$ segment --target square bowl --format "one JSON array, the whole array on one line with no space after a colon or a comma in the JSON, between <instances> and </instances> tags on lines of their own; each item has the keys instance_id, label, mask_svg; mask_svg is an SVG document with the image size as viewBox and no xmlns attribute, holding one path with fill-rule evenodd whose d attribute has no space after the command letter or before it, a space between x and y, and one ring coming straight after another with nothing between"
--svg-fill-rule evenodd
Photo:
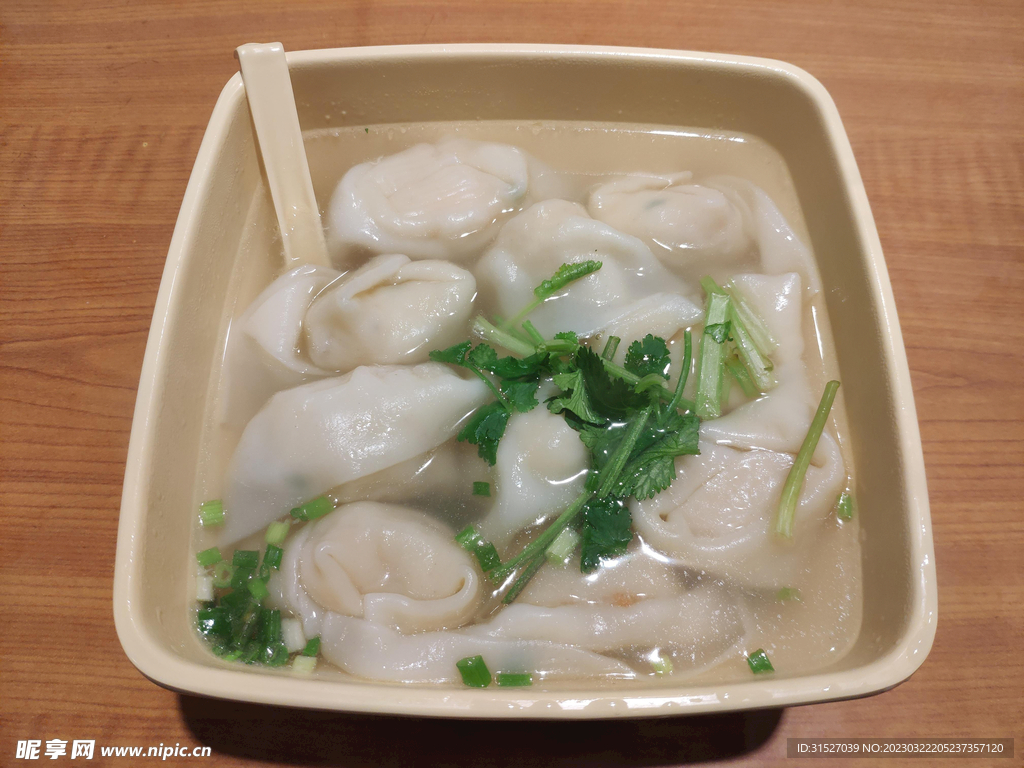
<instances>
[{"instance_id":1,"label":"square bowl","mask_svg":"<svg viewBox=\"0 0 1024 768\"><path fill-rule=\"evenodd\" d=\"M481 718L586 718L650 716L781 706L861 696L888 689L913 674L931 649L937 618L936 579L923 458L907 362L880 244L857 167L835 106L820 82L798 68L771 60L667 50L519 45L434 45L304 51L287 54L302 129L448 120L559 120L645 123L748 133L771 144L788 164L820 271L843 382L852 454L858 471L857 495L862 538L863 622L853 650L827 668L810 674L711 685L695 683L650 688L631 683L478 690L452 686L406 686L345 678L313 679L226 663L209 652L192 626L187 586L195 568L190 553L193 504L212 366L220 352L220 330L234 257L245 234L247 211L262 182L242 80L237 73L226 85L212 114L184 197L167 258L144 359L128 455L119 527L114 587L114 615L119 638L129 658L146 677L175 690L251 702L362 712Z\"/></svg>"}]
</instances>

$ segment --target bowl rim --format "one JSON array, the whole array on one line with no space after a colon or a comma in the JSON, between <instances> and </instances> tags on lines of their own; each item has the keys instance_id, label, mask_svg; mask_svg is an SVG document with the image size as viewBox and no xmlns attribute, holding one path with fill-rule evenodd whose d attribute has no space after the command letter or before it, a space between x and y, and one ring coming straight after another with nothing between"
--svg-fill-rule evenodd
<instances>
[{"instance_id":1,"label":"bowl rim","mask_svg":"<svg viewBox=\"0 0 1024 768\"><path fill-rule=\"evenodd\" d=\"M883 354L889 361L888 382L899 405L893 423L906 470L912 595L900 641L883 656L866 665L843 671L781 679L729 683L633 688L629 685L545 692L542 685L527 689L436 689L426 686L310 679L201 665L174 654L149 633L139 614L146 503L154 446L151 425L157 418L167 366L169 310L182 288L178 275L197 224L219 148L226 139L230 117L245 93L238 72L223 86L203 137L172 235L145 350L128 449L118 532L113 590L113 611L117 635L127 656L143 675L163 686L181 692L256 703L367 713L463 718L576 719L661 716L786 706L865 696L892 688L911 676L923 662L933 643L937 620L937 589L924 460L907 359L881 245L856 161L835 104L823 85L805 70L777 60L719 53L626 47L531 44L431 44L322 49L288 52L288 65L298 68L356 60L385 62L422 59L491 57L516 60L566 58L581 61L616 59L665 62L764 74L787 80L809 97L818 109L839 168L840 180L849 198L871 289L878 300L880 319L889 332L880 339Z\"/></svg>"}]
</instances>

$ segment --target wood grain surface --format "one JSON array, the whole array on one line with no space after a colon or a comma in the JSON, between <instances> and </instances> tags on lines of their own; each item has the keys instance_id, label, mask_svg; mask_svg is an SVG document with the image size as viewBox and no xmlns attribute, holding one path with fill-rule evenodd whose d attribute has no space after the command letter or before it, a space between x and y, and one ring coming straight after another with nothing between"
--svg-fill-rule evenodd
<instances>
[{"instance_id":1,"label":"wood grain surface","mask_svg":"<svg viewBox=\"0 0 1024 768\"><path fill-rule=\"evenodd\" d=\"M264 2L5 1L0 6L0 500L3 512L0 605L0 765L14 765L17 739L86 738L103 745L210 745L213 765L667 766L703 761L750 765L784 764L787 737L1015 737L1017 758L964 764L1020 765L1024 747L1024 136L1024 3L894 0L855 3L734 0L427 2ZM120 648L112 623L111 588L119 501L134 399L154 301L174 221L203 132L219 90L235 70L234 47L252 41L281 40L288 49L399 43L499 41L629 45L729 52L784 59L808 70L828 87L846 124L881 234L907 346L925 448L938 565L940 618L933 652L915 677L890 692L860 700L765 712L633 722L568 724L443 722L313 713L215 702L162 690L137 673ZM928 760L886 760L885 765L926 765Z\"/></svg>"}]
</instances>

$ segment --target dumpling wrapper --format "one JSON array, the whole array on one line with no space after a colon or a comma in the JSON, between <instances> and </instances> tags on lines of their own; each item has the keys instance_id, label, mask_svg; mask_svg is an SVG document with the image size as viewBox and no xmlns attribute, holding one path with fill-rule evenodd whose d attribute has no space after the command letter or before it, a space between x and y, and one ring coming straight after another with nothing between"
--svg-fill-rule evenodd
<instances>
[{"instance_id":1,"label":"dumpling wrapper","mask_svg":"<svg viewBox=\"0 0 1024 768\"><path fill-rule=\"evenodd\" d=\"M455 542L453 530L421 511L392 504L364 501L344 505L300 531L286 546L281 571L273 577L272 590L278 595L277 602L301 617L306 636L319 635L322 617L328 610L382 624L405 634L455 628L467 623L477 609L483 596L482 577L470 554Z\"/></svg>"},{"instance_id":2,"label":"dumpling wrapper","mask_svg":"<svg viewBox=\"0 0 1024 768\"><path fill-rule=\"evenodd\" d=\"M752 587L776 589L795 583L804 574L813 545L846 480L845 468L837 445L829 433L822 434L816 455L822 463L809 466L796 511L792 541L776 535L774 528L781 491L793 463L794 455L761 449L743 450L701 441L701 455L681 457L676 460L677 478L667 490L649 500L630 502L635 527L645 541L680 565Z\"/></svg>"},{"instance_id":3,"label":"dumpling wrapper","mask_svg":"<svg viewBox=\"0 0 1024 768\"><path fill-rule=\"evenodd\" d=\"M476 281L471 273L449 262L433 260L413 261L404 255L383 255L375 258L317 296L306 313L304 323L309 359L319 368L336 371L347 371L359 365L425 362L431 350L450 346L468 335L468 324L476 291Z\"/></svg>"},{"instance_id":4,"label":"dumpling wrapper","mask_svg":"<svg viewBox=\"0 0 1024 768\"><path fill-rule=\"evenodd\" d=\"M321 630L321 652L326 659L354 676L391 682L430 683L462 682L455 663L464 658L482 654L491 672L531 672L536 680L559 679L633 679L637 674L624 662L570 646L548 642L501 639L470 635L463 631L443 631L404 635L384 625L329 612L323 619Z\"/></svg>"},{"instance_id":5,"label":"dumpling wrapper","mask_svg":"<svg viewBox=\"0 0 1024 768\"><path fill-rule=\"evenodd\" d=\"M600 270L572 283L532 312L529 319L544 336L549 337L558 332L572 331L581 336L588 336L598 332L631 310L633 305L658 292L688 295L687 286L664 267L643 242L591 218L580 204L554 199L533 205L506 223L494 243L477 264L474 271L482 292L493 301L498 313L505 317L512 317L534 299L533 289L544 280L550 278L562 264L593 260L602 261Z\"/></svg>"},{"instance_id":6,"label":"dumpling wrapper","mask_svg":"<svg viewBox=\"0 0 1024 768\"><path fill-rule=\"evenodd\" d=\"M588 210L591 216L621 231L643 240L660 259L706 274L710 269L727 267L744 259L751 253L753 243L745 227L742 213L723 192L715 188L692 183L692 172L666 175L648 174L632 175L600 185L591 194L588 201Z\"/></svg>"},{"instance_id":7,"label":"dumpling wrapper","mask_svg":"<svg viewBox=\"0 0 1024 768\"><path fill-rule=\"evenodd\" d=\"M692 590L675 596L643 599L629 605L599 604L579 604L551 607L532 605L520 600L506 607L488 622L467 627L466 633L485 637L554 642L596 652L607 652L633 648L640 649L660 648L671 649L677 654L691 658L694 670L717 662L725 652L734 647L744 634L743 613L725 590L717 585L699 585Z\"/></svg>"},{"instance_id":8,"label":"dumpling wrapper","mask_svg":"<svg viewBox=\"0 0 1024 768\"><path fill-rule=\"evenodd\" d=\"M583 491L589 460L589 455L577 432L569 427L562 416L553 414L542 405L527 413L517 413L512 416L497 449L495 488L495 501L491 511L477 525L478 531L501 551L523 529L563 510Z\"/></svg>"},{"instance_id":9,"label":"dumpling wrapper","mask_svg":"<svg viewBox=\"0 0 1024 768\"><path fill-rule=\"evenodd\" d=\"M481 380L462 378L447 366L431 362L413 366L363 366L344 375L307 384L275 394L246 427L232 457L226 475L224 498L226 517L221 543L225 546L263 528L298 505L342 484L385 469L440 445L458 432L460 420L487 400L490 392Z\"/></svg>"},{"instance_id":10,"label":"dumpling wrapper","mask_svg":"<svg viewBox=\"0 0 1024 768\"><path fill-rule=\"evenodd\" d=\"M588 574L581 573L578 561L574 559L564 566L546 566L541 568L518 597L516 602L551 608L566 605L615 605L626 607L645 599L681 596L685 591L682 571L656 558L635 536L626 554L613 560L603 562L601 567Z\"/></svg>"},{"instance_id":11,"label":"dumpling wrapper","mask_svg":"<svg viewBox=\"0 0 1024 768\"><path fill-rule=\"evenodd\" d=\"M334 253L360 247L376 253L403 253L415 259L464 259L489 244L510 212L517 209L528 188L529 177L526 154L510 145L449 138L436 144L420 144L373 162L356 165L345 174L334 193L329 206L328 243Z\"/></svg>"},{"instance_id":12,"label":"dumpling wrapper","mask_svg":"<svg viewBox=\"0 0 1024 768\"><path fill-rule=\"evenodd\" d=\"M283 274L261 292L240 317L232 323L225 358L226 379L224 409L224 421L242 427L275 392L330 375L332 371L323 369L314 364L299 351L304 316L315 297L341 275L338 271L325 267L306 265Z\"/></svg>"},{"instance_id":13,"label":"dumpling wrapper","mask_svg":"<svg viewBox=\"0 0 1024 768\"><path fill-rule=\"evenodd\" d=\"M801 275L805 289L811 296L821 289L817 268L810 250L798 237L770 197L759 187L747 180L732 176L720 175L705 179L705 185L721 191L743 215L746 227L756 241L761 261L761 271L771 275L778 275L795 272Z\"/></svg>"},{"instance_id":14,"label":"dumpling wrapper","mask_svg":"<svg viewBox=\"0 0 1024 768\"><path fill-rule=\"evenodd\" d=\"M778 386L760 399L744 403L722 417L701 423L701 454L676 459L677 478L667 490L649 500L631 503L634 523L645 540L683 566L712 573L750 586L776 588L788 585L806 566L807 556L846 479L845 465L835 439L826 431L821 437L806 477L797 508L792 541L786 541L773 532L781 490L813 417L818 396L811 394L804 359L802 281L798 273L777 276L743 275L734 278L738 287L766 323L778 345L772 356Z\"/></svg>"}]
</instances>

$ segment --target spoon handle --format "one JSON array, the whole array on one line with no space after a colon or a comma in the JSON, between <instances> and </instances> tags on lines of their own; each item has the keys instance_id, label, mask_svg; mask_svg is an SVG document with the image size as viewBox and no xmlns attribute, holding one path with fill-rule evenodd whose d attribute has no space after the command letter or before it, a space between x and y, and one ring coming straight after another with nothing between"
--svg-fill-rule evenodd
<instances>
[{"instance_id":1,"label":"spoon handle","mask_svg":"<svg viewBox=\"0 0 1024 768\"><path fill-rule=\"evenodd\" d=\"M291 268L306 264L330 266L324 233L310 175L283 45L276 43L247 43L235 49L274 206L279 223L287 266Z\"/></svg>"}]
</instances>

